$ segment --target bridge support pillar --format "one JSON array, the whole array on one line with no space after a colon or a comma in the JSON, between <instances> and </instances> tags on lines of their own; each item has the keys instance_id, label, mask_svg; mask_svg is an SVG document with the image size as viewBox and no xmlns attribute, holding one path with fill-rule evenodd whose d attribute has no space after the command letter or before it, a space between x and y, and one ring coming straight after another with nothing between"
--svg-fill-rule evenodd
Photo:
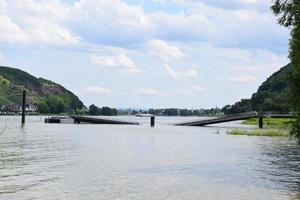
<instances>
[{"instance_id":1,"label":"bridge support pillar","mask_svg":"<svg viewBox=\"0 0 300 200\"><path fill-rule=\"evenodd\" d=\"M259 128L262 129L263 129L263 116L261 114L259 117Z\"/></svg>"},{"instance_id":2,"label":"bridge support pillar","mask_svg":"<svg viewBox=\"0 0 300 200\"><path fill-rule=\"evenodd\" d=\"M151 116L151 127L154 127L155 125L155 116Z\"/></svg>"},{"instance_id":3,"label":"bridge support pillar","mask_svg":"<svg viewBox=\"0 0 300 200\"><path fill-rule=\"evenodd\" d=\"M23 90L23 94L22 105L22 117L21 124L24 125L25 124L25 120L26 106L26 92L27 91Z\"/></svg>"}]
</instances>

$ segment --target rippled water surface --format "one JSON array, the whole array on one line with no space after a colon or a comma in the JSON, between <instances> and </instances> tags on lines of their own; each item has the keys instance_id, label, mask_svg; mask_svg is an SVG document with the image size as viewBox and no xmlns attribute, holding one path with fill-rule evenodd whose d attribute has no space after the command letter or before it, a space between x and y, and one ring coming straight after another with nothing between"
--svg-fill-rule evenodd
<instances>
[{"instance_id":1,"label":"rippled water surface","mask_svg":"<svg viewBox=\"0 0 300 200\"><path fill-rule=\"evenodd\" d=\"M43 124L43 118L37 117L28 117L26 126L21 128L19 117L0 117L0 129L4 131L0 138L0 199L18 200L35 199L52 200L56 199L89 200L101 199L135 200L181 200L252 199L300 199L300 149L296 143L286 138L278 138L235 136L225 134L226 127L176 127L168 125L173 122L189 121L189 118L156 118L157 124L156 128L149 128L149 118L126 118L142 122L141 126L84 125L64 124ZM232 124L228 126L237 126L237 124Z\"/></svg>"}]
</instances>

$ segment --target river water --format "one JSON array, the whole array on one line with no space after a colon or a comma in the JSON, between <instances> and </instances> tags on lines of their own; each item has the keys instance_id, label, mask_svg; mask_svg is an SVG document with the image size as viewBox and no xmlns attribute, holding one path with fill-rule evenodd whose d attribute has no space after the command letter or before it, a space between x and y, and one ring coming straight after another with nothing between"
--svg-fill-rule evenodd
<instances>
[{"instance_id":1,"label":"river water","mask_svg":"<svg viewBox=\"0 0 300 200\"><path fill-rule=\"evenodd\" d=\"M296 142L285 138L252 137L244 136L231 136L224 133L227 128L241 125L234 123L226 126L212 127L180 127L170 126L169 123L188 121L192 119L179 117L167 118L156 118L157 123L155 128L149 128L149 118L125 118L129 120L141 121L142 125L138 126L51 124L44 124L42 117L28 117L26 127L20 127L20 117L8 117L0 116L0 130L4 130L0 137L0 199L13 200L41 199L46 200L143 200L222 200L241 199L245 200L288 199L300 199L300 149Z\"/></svg>"}]
</instances>

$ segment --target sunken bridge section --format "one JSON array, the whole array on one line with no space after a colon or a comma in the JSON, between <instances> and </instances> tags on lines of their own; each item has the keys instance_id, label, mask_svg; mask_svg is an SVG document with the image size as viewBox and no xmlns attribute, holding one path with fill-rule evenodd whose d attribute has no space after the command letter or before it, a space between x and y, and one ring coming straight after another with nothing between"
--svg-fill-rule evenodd
<instances>
[{"instance_id":1,"label":"sunken bridge section","mask_svg":"<svg viewBox=\"0 0 300 200\"><path fill-rule=\"evenodd\" d=\"M293 118L296 116L295 115L290 113L286 114L277 113L267 112L263 113L253 112L247 112L249 113L244 113L228 115L216 118L204 120L200 120L188 122L186 122L174 124L176 126L202 126L211 125L215 124L228 122L235 121L244 120L252 118L259 117L262 124L262 119L266 117L271 118Z\"/></svg>"},{"instance_id":2,"label":"sunken bridge section","mask_svg":"<svg viewBox=\"0 0 300 200\"><path fill-rule=\"evenodd\" d=\"M47 118L45 119L45 123L71 123L78 124L82 123L87 124L104 124L121 125L139 125L139 123L135 122L124 121L120 120L113 119L89 117L83 116L70 116L68 117L53 117Z\"/></svg>"}]
</instances>

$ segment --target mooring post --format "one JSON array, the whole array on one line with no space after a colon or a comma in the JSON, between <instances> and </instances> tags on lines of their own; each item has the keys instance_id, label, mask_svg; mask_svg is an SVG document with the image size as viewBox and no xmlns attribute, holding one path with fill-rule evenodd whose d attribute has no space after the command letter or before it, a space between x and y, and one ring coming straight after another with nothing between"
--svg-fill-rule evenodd
<instances>
[{"instance_id":1,"label":"mooring post","mask_svg":"<svg viewBox=\"0 0 300 200\"><path fill-rule=\"evenodd\" d=\"M25 119L26 105L26 92L27 91L23 90L23 94L22 109L22 122L23 126L25 123Z\"/></svg>"},{"instance_id":2,"label":"mooring post","mask_svg":"<svg viewBox=\"0 0 300 200\"><path fill-rule=\"evenodd\" d=\"M151 116L151 127L154 127L155 125L155 116Z\"/></svg>"},{"instance_id":3,"label":"mooring post","mask_svg":"<svg viewBox=\"0 0 300 200\"><path fill-rule=\"evenodd\" d=\"M263 115L261 112L258 117L259 117L259 128L262 129L263 129Z\"/></svg>"}]
</instances>

